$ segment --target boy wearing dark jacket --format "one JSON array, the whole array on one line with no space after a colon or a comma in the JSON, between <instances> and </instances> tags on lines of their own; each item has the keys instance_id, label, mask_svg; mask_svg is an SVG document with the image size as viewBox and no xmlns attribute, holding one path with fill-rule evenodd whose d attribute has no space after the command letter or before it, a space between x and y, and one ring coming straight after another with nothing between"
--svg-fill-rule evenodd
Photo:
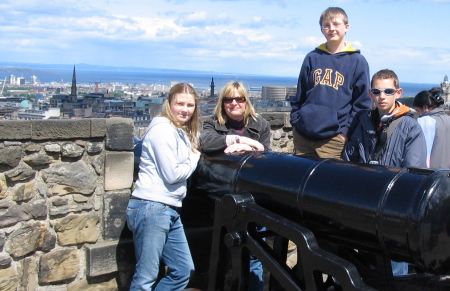
<instances>
[{"instance_id":1,"label":"boy wearing dark jacket","mask_svg":"<svg viewBox=\"0 0 450 291\"><path fill-rule=\"evenodd\" d=\"M321 45L307 55L303 62L298 80L296 96L291 100L291 123L293 127L294 143L294 154L299 155L324 158L333 158L340 159L347 136L347 132L354 116L361 110L370 109L371 101L368 93L370 77L368 64L365 58L344 39L345 35L349 28L347 15L343 9L336 7L330 7L323 12L319 21L322 32L327 42Z\"/></svg>"},{"instance_id":2,"label":"boy wearing dark jacket","mask_svg":"<svg viewBox=\"0 0 450 291\"><path fill-rule=\"evenodd\" d=\"M418 122L414 119L409 107L404 105L397 101L401 96L402 92L397 75L392 70L382 70L374 74L371 84L370 95L374 102L376 107L371 110L361 111L354 120L349 132L349 139L345 147L343 154L343 159L348 161L377 164L393 167L401 168L405 167L426 168L426 145L424 135ZM404 275L408 274L408 263L396 262L392 261L393 276Z\"/></svg>"}]
</instances>

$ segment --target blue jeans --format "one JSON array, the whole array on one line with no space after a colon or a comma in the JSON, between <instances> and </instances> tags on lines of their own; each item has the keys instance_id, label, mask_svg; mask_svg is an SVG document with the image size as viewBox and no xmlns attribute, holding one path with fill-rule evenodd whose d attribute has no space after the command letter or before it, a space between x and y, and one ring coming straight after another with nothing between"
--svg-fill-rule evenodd
<instances>
[{"instance_id":1,"label":"blue jeans","mask_svg":"<svg viewBox=\"0 0 450 291\"><path fill-rule=\"evenodd\" d=\"M160 291L185 289L194 271L194 265L182 223L178 212L166 205L162 203L140 199L131 198L128 204L128 207L126 211L128 228L133 232L134 246L135 244L136 268L131 285L130 290L155 290ZM166 274L159 282L156 287L154 286L157 279L161 260L163 261L168 268Z\"/></svg>"},{"instance_id":2,"label":"blue jeans","mask_svg":"<svg viewBox=\"0 0 450 291\"><path fill-rule=\"evenodd\" d=\"M408 273L408 263L404 262L401 262L391 261L392 270L393 272L393 276L398 276L407 275Z\"/></svg>"}]
</instances>

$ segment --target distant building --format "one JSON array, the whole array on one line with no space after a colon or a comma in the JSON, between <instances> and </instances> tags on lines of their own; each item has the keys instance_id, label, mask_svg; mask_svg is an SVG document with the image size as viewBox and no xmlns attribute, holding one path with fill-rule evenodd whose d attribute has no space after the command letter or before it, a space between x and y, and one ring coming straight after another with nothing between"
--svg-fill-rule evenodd
<instances>
[{"instance_id":1,"label":"distant building","mask_svg":"<svg viewBox=\"0 0 450 291\"><path fill-rule=\"evenodd\" d=\"M273 86L262 86L262 92L261 99L264 100L290 100L290 98L296 94L297 88L295 87Z\"/></svg>"},{"instance_id":2,"label":"distant building","mask_svg":"<svg viewBox=\"0 0 450 291\"><path fill-rule=\"evenodd\" d=\"M450 100L450 84L448 80L448 76L446 75L445 74L444 80L441 84L441 88L442 88L444 92L443 94L443 98L445 102L449 102Z\"/></svg>"},{"instance_id":3,"label":"distant building","mask_svg":"<svg viewBox=\"0 0 450 291\"><path fill-rule=\"evenodd\" d=\"M215 89L214 81L213 77L211 82L210 89L210 96L211 98L214 97Z\"/></svg>"}]
</instances>

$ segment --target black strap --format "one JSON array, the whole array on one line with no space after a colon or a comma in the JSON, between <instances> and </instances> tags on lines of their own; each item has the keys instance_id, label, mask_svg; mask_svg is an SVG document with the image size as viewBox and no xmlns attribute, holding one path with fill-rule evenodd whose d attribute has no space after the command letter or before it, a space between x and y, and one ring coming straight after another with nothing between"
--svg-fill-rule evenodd
<instances>
[{"instance_id":1,"label":"black strap","mask_svg":"<svg viewBox=\"0 0 450 291\"><path fill-rule=\"evenodd\" d=\"M378 161L381 155L382 150L394 131L401 121L404 116L400 116L399 118L393 120L387 128L383 129L378 139L377 145L374 157L374 160Z\"/></svg>"}]
</instances>

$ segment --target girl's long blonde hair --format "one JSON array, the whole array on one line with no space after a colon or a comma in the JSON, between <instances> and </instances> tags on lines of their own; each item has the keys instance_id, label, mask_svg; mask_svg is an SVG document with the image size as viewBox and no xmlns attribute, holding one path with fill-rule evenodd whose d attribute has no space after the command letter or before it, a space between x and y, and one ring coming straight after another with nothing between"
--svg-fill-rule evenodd
<instances>
[{"instance_id":1,"label":"girl's long blonde hair","mask_svg":"<svg viewBox=\"0 0 450 291\"><path fill-rule=\"evenodd\" d=\"M193 147L198 148L198 137L200 129L199 118L198 100L198 96L196 91L191 85L184 83L178 83L171 88L169 92L168 99L164 103L160 115L165 117L169 119L176 127L181 128L186 132L188 136ZM175 102L178 94L183 94L184 92L193 96L195 101L195 108L193 113L190 119L186 123L182 124L173 116L170 106L172 102Z\"/></svg>"}]
</instances>

